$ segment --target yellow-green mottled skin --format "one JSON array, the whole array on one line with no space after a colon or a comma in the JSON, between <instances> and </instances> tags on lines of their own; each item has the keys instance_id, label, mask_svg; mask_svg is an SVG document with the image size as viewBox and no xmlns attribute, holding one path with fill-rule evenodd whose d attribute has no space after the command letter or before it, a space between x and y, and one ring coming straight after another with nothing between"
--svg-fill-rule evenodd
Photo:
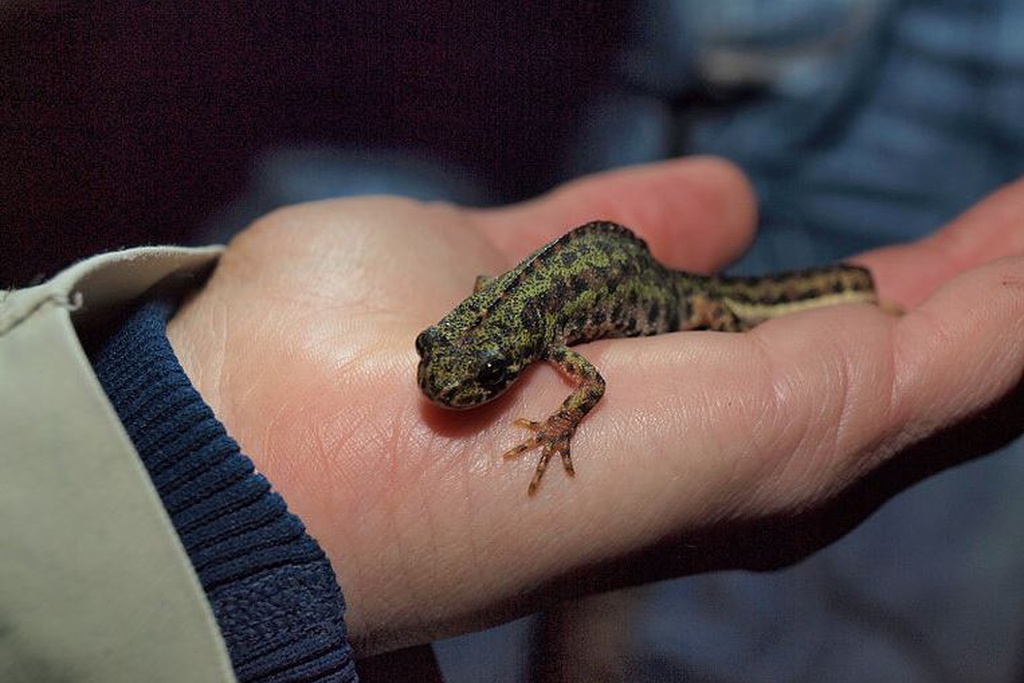
<instances>
[{"instance_id":1,"label":"yellow-green mottled skin","mask_svg":"<svg viewBox=\"0 0 1024 683\"><path fill-rule=\"evenodd\" d=\"M622 225L601 221L584 224L541 248L508 272L496 278L479 277L473 294L416 338L419 386L429 399L448 408L469 408L493 399L505 391L532 362L551 360L578 383L558 411L542 422L516 421L535 434L504 454L510 458L538 446L544 450L528 492L533 495L550 458L558 453L568 473L573 473L569 444L577 425L602 397L605 383L595 367L568 346L604 338L637 336L696 329L742 331L772 317L807 308L852 301L876 301L871 276L865 269L846 265L753 278L705 276L667 269L652 257L645 243Z\"/></svg>"}]
</instances>

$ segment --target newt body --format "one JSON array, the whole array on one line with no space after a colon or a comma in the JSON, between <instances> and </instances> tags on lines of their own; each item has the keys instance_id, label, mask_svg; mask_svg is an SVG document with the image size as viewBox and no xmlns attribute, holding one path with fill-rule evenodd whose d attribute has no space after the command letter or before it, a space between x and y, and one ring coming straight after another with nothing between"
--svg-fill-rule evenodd
<instances>
[{"instance_id":1,"label":"newt body","mask_svg":"<svg viewBox=\"0 0 1024 683\"><path fill-rule=\"evenodd\" d=\"M496 398L509 388L527 366L539 361L552 361L578 385L556 412L541 422L520 419L515 423L534 432L532 436L503 454L507 459L539 446L543 450L528 492L534 494L551 457L559 455L568 474L574 474L569 445L577 426L604 394L605 382L595 367L569 346L605 338L643 336L683 330L743 331L771 318L799 310L845 302L877 302L872 280L867 269L846 265L753 278L706 276L668 269L652 257L644 241L621 225L601 221L585 224L540 248L508 272L495 278L479 276L473 293L436 324L423 331L416 339L419 387L429 399L447 408L467 409Z\"/></svg>"}]
</instances>

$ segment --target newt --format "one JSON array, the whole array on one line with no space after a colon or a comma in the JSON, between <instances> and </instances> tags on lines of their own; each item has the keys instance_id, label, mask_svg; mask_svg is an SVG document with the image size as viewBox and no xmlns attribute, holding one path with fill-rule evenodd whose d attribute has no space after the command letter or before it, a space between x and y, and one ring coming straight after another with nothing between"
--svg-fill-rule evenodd
<instances>
[{"instance_id":1,"label":"newt","mask_svg":"<svg viewBox=\"0 0 1024 683\"><path fill-rule=\"evenodd\" d=\"M844 264L752 278L703 275L669 269L653 258L645 242L623 225L596 220L576 228L538 249L511 270L497 277L478 276L472 294L436 323L417 335L415 347L420 359L417 374L418 386L430 401L450 409L468 409L492 400L504 393L530 364L546 361L554 364L577 385L558 410L540 422L520 418L514 423L533 432L531 436L503 453L509 459L539 447L542 451L527 494L534 495L550 460L558 454L568 475L575 474L569 444L579 424L603 396L606 383L596 368L570 346L600 339L642 336L687 330L745 331L766 320L802 310L841 303L878 301L870 272L862 267Z\"/></svg>"}]
</instances>

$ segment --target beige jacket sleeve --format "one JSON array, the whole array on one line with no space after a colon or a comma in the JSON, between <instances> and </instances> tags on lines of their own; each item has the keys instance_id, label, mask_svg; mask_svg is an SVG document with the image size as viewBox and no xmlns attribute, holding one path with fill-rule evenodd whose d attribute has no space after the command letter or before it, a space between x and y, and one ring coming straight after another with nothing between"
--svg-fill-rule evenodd
<instances>
[{"instance_id":1,"label":"beige jacket sleeve","mask_svg":"<svg viewBox=\"0 0 1024 683\"><path fill-rule=\"evenodd\" d=\"M169 278L189 287L217 259L220 249L141 248L95 257L71 267L44 285L0 295L0 681L161 681L218 682L235 680L223 640L192 566L131 443L93 373L81 343L82 335L103 330L154 284Z\"/></svg>"}]
</instances>

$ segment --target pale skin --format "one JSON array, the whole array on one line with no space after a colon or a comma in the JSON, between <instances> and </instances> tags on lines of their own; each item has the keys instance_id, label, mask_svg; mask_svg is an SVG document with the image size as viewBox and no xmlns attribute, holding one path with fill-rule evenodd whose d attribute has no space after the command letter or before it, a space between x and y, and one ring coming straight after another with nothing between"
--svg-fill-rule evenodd
<instances>
[{"instance_id":1,"label":"pale skin","mask_svg":"<svg viewBox=\"0 0 1024 683\"><path fill-rule=\"evenodd\" d=\"M873 270L882 298L907 310L899 317L869 305L840 306L774 320L743 334L690 332L577 346L607 379L607 393L573 438L575 478L552 466L535 497L524 495L536 462L531 456L507 461L500 455L523 438L514 420L548 415L568 393L564 380L550 367L529 371L505 397L472 411L449 412L428 403L417 388L414 337L468 294L478 273L501 273L544 242L574 226L597 217L628 225L645 238L658 258L672 267L708 272L730 263L751 240L756 211L749 186L737 170L719 160L694 158L585 178L526 204L486 211L384 198L342 200L297 206L268 215L232 242L213 277L173 319L168 334L189 376L232 434L327 551L347 599L350 637L360 655L376 654L491 625L577 594L716 568L773 567L795 560L827 543L913 480L998 445L962 446L972 424L934 450L922 440L1013 397L1024 371L1024 181L1005 188L926 240L862 255L852 260ZM1011 436L1022 431L1019 419L1007 428Z\"/></svg>"}]
</instances>

